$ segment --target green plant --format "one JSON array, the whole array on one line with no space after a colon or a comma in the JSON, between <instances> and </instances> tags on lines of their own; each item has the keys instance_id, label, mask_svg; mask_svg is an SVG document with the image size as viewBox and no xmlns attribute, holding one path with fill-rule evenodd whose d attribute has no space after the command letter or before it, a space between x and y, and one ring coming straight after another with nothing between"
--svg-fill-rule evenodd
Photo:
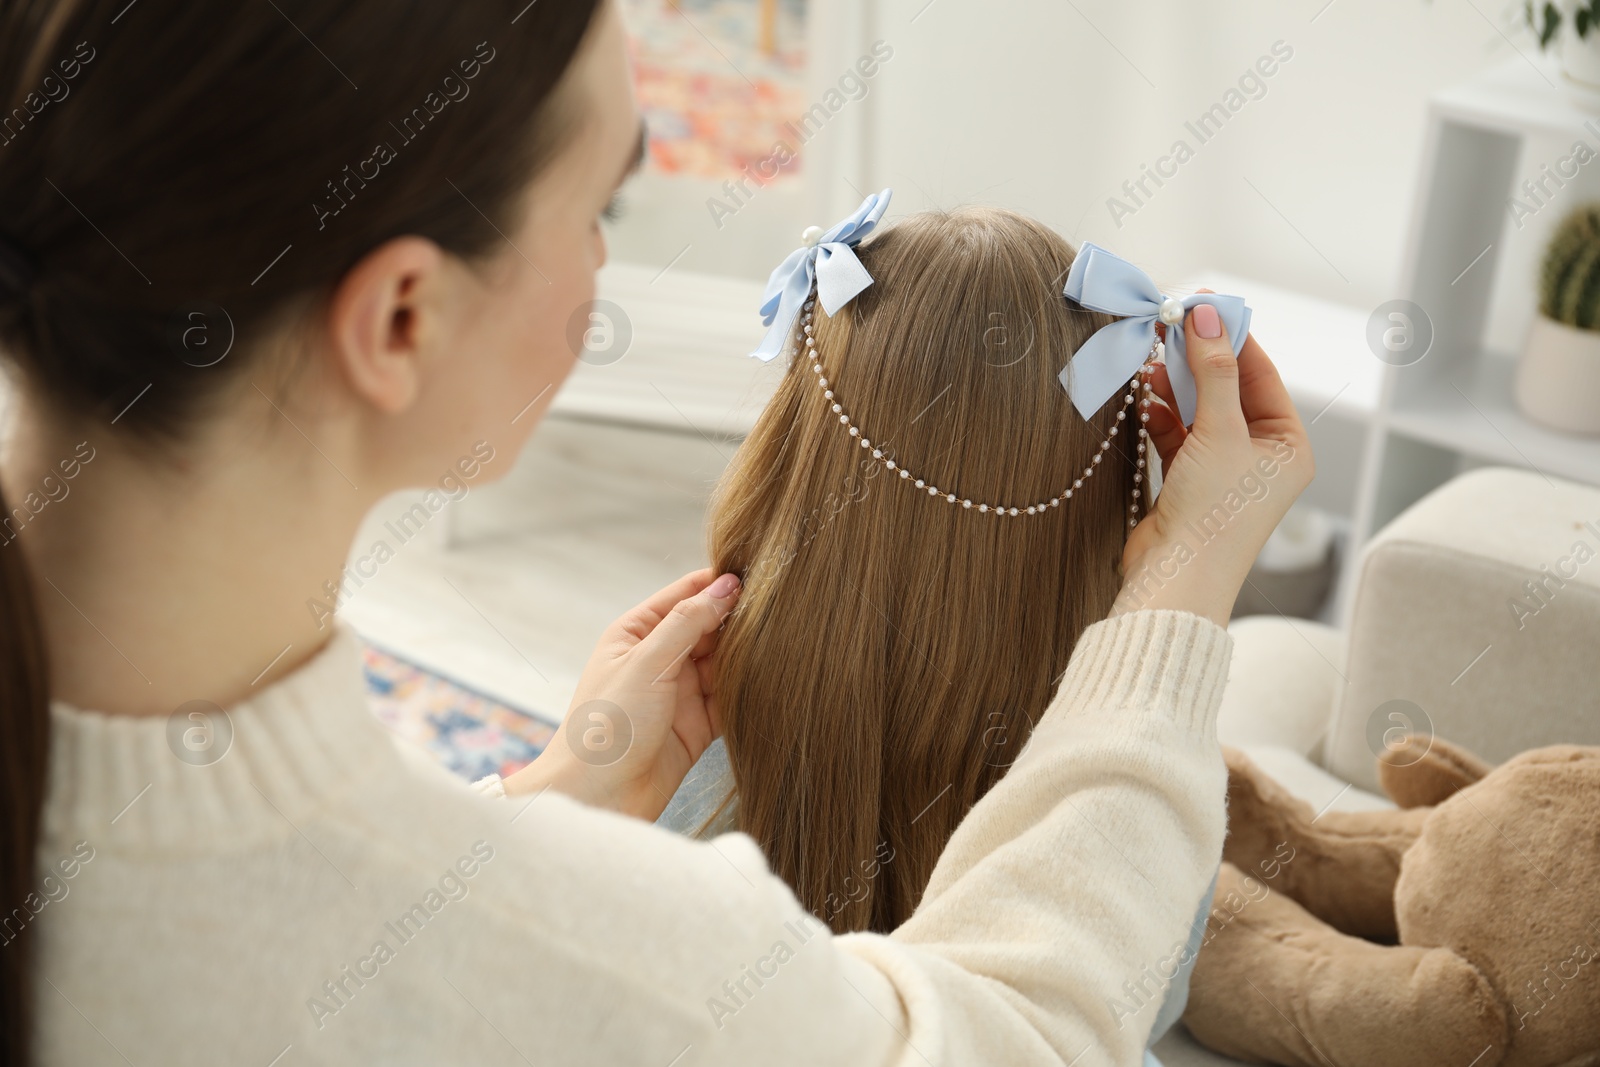
<instances>
[{"instance_id":1,"label":"green plant","mask_svg":"<svg viewBox=\"0 0 1600 1067\"><path fill-rule=\"evenodd\" d=\"M1539 311L1549 318L1580 329L1600 330L1600 202L1578 208L1558 225L1547 247L1540 274Z\"/></svg>"},{"instance_id":2,"label":"green plant","mask_svg":"<svg viewBox=\"0 0 1600 1067\"><path fill-rule=\"evenodd\" d=\"M1563 11L1551 0L1545 0L1541 7L1532 0L1525 0L1524 13L1527 24L1536 36L1542 49L1548 46L1556 37L1565 18ZM1576 0L1571 12L1574 27L1580 39L1586 39L1591 27L1600 33L1600 0Z\"/></svg>"}]
</instances>

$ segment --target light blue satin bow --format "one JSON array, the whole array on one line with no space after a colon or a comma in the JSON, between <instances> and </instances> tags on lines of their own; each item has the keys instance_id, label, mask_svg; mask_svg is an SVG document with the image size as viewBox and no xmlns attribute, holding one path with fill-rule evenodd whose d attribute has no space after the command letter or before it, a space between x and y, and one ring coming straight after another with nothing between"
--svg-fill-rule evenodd
<instances>
[{"instance_id":1,"label":"light blue satin bow","mask_svg":"<svg viewBox=\"0 0 1600 1067\"><path fill-rule=\"evenodd\" d=\"M1195 294L1179 299L1162 294L1145 272L1107 250L1086 242L1080 249L1068 273L1063 295L1087 308L1122 317L1096 332L1078 351L1058 376L1081 415L1087 420L1137 373L1157 338L1155 323L1166 323L1167 371L1184 425L1192 425L1196 407L1196 387L1185 356L1183 323L1190 309L1200 304L1214 305L1237 357L1247 335L1252 312L1241 297L1219 294Z\"/></svg>"},{"instance_id":2,"label":"light blue satin bow","mask_svg":"<svg viewBox=\"0 0 1600 1067\"><path fill-rule=\"evenodd\" d=\"M750 355L767 362L780 353L814 280L819 301L830 317L874 281L854 253L854 246L867 236L886 212L892 191L888 188L867 197L853 214L825 232L814 226L803 233L804 245L793 252L770 274L761 308L764 324L770 327L759 347Z\"/></svg>"}]
</instances>

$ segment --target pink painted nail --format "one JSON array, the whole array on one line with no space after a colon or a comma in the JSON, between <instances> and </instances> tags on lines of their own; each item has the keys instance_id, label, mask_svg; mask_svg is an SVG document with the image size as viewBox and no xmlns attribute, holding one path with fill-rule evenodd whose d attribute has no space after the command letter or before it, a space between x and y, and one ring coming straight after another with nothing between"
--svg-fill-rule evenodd
<instances>
[{"instance_id":1,"label":"pink painted nail","mask_svg":"<svg viewBox=\"0 0 1600 1067\"><path fill-rule=\"evenodd\" d=\"M1213 339L1221 336L1221 325L1219 317L1214 307L1209 304L1199 304L1192 311L1193 324L1197 335L1202 338Z\"/></svg>"},{"instance_id":2,"label":"pink painted nail","mask_svg":"<svg viewBox=\"0 0 1600 1067\"><path fill-rule=\"evenodd\" d=\"M721 599L729 597L739 588L740 582L738 576L732 573L726 573L719 577L707 588L707 592L712 598Z\"/></svg>"}]
</instances>

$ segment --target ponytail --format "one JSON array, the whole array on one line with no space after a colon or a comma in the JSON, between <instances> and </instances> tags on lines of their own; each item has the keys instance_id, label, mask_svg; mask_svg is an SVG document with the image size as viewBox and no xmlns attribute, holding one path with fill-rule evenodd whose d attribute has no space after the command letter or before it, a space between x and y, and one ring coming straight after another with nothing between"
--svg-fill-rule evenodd
<instances>
[{"instance_id":1,"label":"ponytail","mask_svg":"<svg viewBox=\"0 0 1600 1067\"><path fill-rule=\"evenodd\" d=\"M23 551L0 525L0 802L0 920L0 1065L29 1063L32 1033L32 923L11 924L14 908L27 914L26 898L34 891L34 866L47 778L50 717L46 650ZM10 515L0 491L0 516Z\"/></svg>"}]
</instances>

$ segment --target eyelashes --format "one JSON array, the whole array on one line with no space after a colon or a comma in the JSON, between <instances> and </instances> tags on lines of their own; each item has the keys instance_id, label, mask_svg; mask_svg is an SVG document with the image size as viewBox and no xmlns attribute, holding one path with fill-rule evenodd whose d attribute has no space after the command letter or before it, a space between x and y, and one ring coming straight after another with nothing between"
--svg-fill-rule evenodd
<instances>
[{"instance_id":1,"label":"eyelashes","mask_svg":"<svg viewBox=\"0 0 1600 1067\"><path fill-rule=\"evenodd\" d=\"M614 193L600 215L605 221L614 223L625 215L626 204L620 192Z\"/></svg>"}]
</instances>

